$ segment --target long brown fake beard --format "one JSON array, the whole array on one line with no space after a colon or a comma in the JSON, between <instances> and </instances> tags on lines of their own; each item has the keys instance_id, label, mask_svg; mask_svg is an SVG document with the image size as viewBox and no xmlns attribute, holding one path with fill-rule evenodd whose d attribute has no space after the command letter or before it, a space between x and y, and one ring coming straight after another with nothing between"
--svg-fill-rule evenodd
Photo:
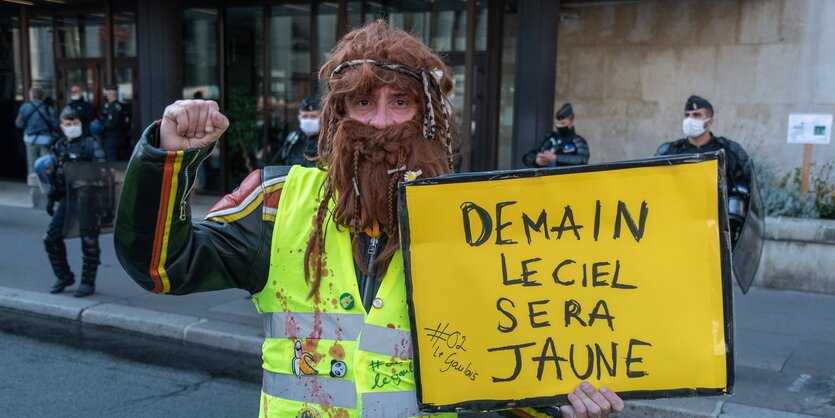
<instances>
[{"instance_id":1,"label":"long brown fake beard","mask_svg":"<svg viewBox=\"0 0 835 418\"><path fill-rule=\"evenodd\" d=\"M342 120L333 138L329 161L322 161L328 170L323 187L323 197L318 208L313 230L305 255L305 278L311 285L310 297L317 295L324 268L324 223L333 218L339 227L349 227L353 233L352 246L355 262L364 273L368 274L359 249L359 231L370 231L376 224L387 236L386 244L375 261L375 268L383 277L393 255L399 247L399 233L397 217L397 184L402 181L407 171L421 172L420 177L432 177L451 172L445 146L436 141L423 138L421 122L410 121L379 129L351 119ZM332 197L336 199L334 214L328 214L328 203Z\"/></svg>"}]
</instances>

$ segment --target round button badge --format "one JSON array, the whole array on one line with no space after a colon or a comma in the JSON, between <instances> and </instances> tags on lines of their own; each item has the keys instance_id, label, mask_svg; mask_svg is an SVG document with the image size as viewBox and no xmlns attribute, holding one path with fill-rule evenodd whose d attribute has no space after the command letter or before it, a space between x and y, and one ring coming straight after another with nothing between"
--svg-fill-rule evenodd
<instances>
[{"instance_id":1,"label":"round button badge","mask_svg":"<svg viewBox=\"0 0 835 418\"><path fill-rule=\"evenodd\" d=\"M343 293L340 297L339 302L342 308L346 310L350 310L354 305L354 298L351 294L346 292L347 293Z\"/></svg>"}]
</instances>

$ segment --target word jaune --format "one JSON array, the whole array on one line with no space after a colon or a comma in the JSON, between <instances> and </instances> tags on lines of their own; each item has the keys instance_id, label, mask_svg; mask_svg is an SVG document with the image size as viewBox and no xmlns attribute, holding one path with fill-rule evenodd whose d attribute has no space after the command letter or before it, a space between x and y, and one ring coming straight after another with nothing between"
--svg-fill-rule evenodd
<instances>
[{"instance_id":1,"label":"word jaune","mask_svg":"<svg viewBox=\"0 0 835 418\"><path fill-rule=\"evenodd\" d=\"M618 342L611 342L608 353L604 353L604 345L596 343L592 345L586 343L584 351L573 343L561 350L557 350L554 340L549 335L543 343L538 356L527 357L537 344L533 342L489 348L487 352L507 352L513 356L511 361L509 355L496 360L496 364L506 364L512 361L513 366L512 370L508 376L492 376L493 383L514 381L521 373L524 359L530 358L532 365L536 367L536 374L537 380L541 381L546 372L546 367L552 367L553 377L557 380L563 380L563 367L567 364L570 368L572 375L580 380L588 379L594 372L598 381L601 377L603 370L611 377L616 377L619 372L618 364L622 361L623 366L619 370L625 369L626 377L631 379L638 378L648 375L646 371L632 369L634 363L643 363L643 358L638 356L637 349L643 346L650 347L650 343L632 338L627 344L627 351L626 356L618 356Z\"/></svg>"}]
</instances>

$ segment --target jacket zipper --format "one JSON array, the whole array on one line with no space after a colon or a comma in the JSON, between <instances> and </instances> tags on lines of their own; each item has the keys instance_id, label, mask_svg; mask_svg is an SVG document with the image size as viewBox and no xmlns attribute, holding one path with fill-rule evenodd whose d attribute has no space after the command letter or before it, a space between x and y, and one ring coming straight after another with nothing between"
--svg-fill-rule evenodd
<instances>
[{"instance_id":1,"label":"jacket zipper","mask_svg":"<svg viewBox=\"0 0 835 418\"><path fill-rule=\"evenodd\" d=\"M369 311L372 301L374 295L370 294L373 288L373 281L376 275L373 267L377 254L379 238L374 237L370 239L369 247L367 251L368 259L367 266L368 274L364 274L363 281L363 287L361 291L361 297L363 305L367 313Z\"/></svg>"},{"instance_id":2,"label":"jacket zipper","mask_svg":"<svg viewBox=\"0 0 835 418\"><path fill-rule=\"evenodd\" d=\"M188 189L181 198L179 219L184 222L187 218L186 208L188 198L194 189L196 182L189 183L188 169L197 161L199 161L195 172L195 179L202 164L213 152L217 145L217 140L212 145L211 149L200 160L196 159L187 165L185 171L185 184Z\"/></svg>"}]
</instances>

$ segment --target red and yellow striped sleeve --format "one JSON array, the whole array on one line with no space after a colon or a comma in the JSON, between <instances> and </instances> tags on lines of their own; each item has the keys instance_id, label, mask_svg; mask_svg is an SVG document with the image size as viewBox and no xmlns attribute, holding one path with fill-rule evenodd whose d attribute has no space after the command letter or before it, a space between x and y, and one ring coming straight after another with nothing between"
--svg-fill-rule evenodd
<instances>
[{"instance_id":1,"label":"red and yellow striped sleeve","mask_svg":"<svg viewBox=\"0 0 835 418\"><path fill-rule=\"evenodd\" d=\"M171 286L165 267L172 222L172 218L176 212L177 206L178 177L182 168L183 151L168 151L166 156L160 193L160 201L156 224L150 269L150 275L154 282L153 293L169 293Z\"/></svg>"}]
</instances>

